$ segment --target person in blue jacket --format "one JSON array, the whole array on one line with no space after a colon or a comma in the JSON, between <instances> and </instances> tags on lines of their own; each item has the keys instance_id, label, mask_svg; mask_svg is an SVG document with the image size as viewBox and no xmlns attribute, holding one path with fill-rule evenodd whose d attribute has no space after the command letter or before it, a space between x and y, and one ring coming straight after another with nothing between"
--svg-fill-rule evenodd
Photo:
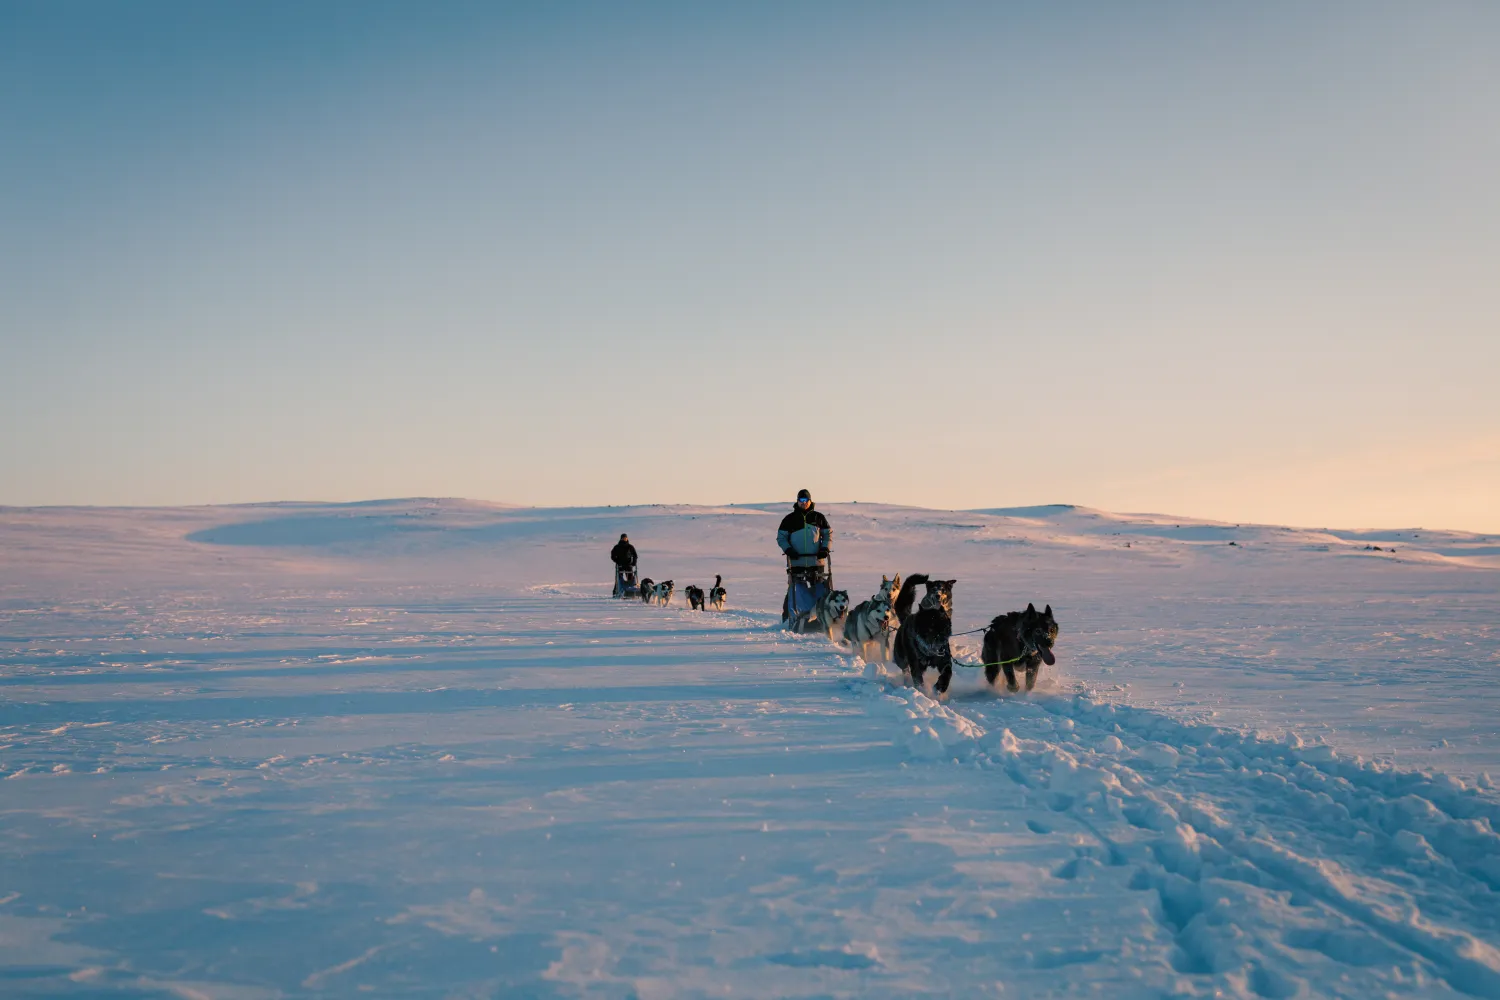
<instances>
[{"instance_id":1,"label":"person in blue jacket","mask_svg":"<svg viewBox=\"0 0 1500 1000\"><path fill-rule=\"evenodd\" d=\"M827 591L831 538L831 529L825 516L815 509L808 489L798 491L793 510L785 516L778 529L777 544L787 559L789 586L783 609L782 620L795 626L805 620L820 597Z\"/></svg>"}]
</instances>

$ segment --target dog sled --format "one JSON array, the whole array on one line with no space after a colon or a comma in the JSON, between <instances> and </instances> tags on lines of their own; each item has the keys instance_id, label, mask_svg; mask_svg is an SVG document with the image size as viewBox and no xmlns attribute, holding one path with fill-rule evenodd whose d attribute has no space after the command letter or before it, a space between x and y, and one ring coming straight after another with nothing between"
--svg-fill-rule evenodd
<instances>
[{"instance_id":1,"label":"dog sled","mask_svg":"<svg viewBox=\"0 0 1500 1000\"><path fill-rule=\"evenodd\" d=\"M820 599L831 592L833 583L831 554L821 564L810 566L793 566L789 558L787 568L788 584L783 603L781 620L784 628L795 633L807 632L813 623L814 611Z\"/></svg>"},{"instance_id":2,"label":"dog sled","mask_svg":"<svg viewBox=\"0 0 1500 1000\"><path fill-rule=\"evenodd\" d=\"M640 595L638 575L635 569L617 567L614 589L612 597L622 599L638 599Z\"/></svg>"}]
</instances>

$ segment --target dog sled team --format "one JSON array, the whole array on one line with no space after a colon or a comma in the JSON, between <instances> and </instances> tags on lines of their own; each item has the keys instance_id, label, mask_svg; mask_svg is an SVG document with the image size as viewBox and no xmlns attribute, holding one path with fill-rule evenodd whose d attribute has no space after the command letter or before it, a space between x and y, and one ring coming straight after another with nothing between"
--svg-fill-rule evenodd
<instances>
[{"instance_id":1,"label":"dog sled team","mask_svg":"<svg viewBox=\"0 0 1500 1000\"><path fill-rule=\"evenodd\" d=\"M778 528L777 543L787 561L788 584L781 615L783 626L794 632L821 633L831 639L841 626L843 640L867 663L892 662L920 689L929 670L935 673L934 691L940 695L949 689L955 663L951 649L953 580L934 580L923 574L883 577L879 591L850 609L848 591L833 589L831 530L825 515L815 509L809 490L803 489ZM1032 691L1042 665L1056 664L1052 648L1060 631L1049 603L1041 612L1029 603L1025 609L996 616L984 630L981 664L987 682L993 687L1003 672L1008 691L1019 691L1018 671L1024 673L1025 690ZM611 553L616 567L615 596L666 606L674 593L674 582L636 578L637 553L624 533ZM710 591L691 585L684 592L693 610L724 609L727 594L718 575ZM919 603L915 600L918 585L926 589Z\"/></svg>"},{"instance_id":2,"label":"dog sled team","mask_svg":"<svg viewBox=\"0 0 1500 1000\"><path fill-rule=\"evenodd\" d=\"M920 688L928 671L937 672L933 690L940 694L949 690L954 664L950 643L952 636L952 589L957 580L933 580L923 574L883 577L880 590L850 610L848 591L833 588L831 547L832 533L826 517L815 509L809 490L799 490L793 509L781 522L776 540L787 560L788 585L781 620L792 631L821 633L831 637L841 621L843 639L867 662L892 661ZM1019 691L1017 669L1024 672L1026 691L1032 691L1042 664L1055 664L1052 648L1059 631L1050 604L1040 613L1030 603L1025 610L996 616L984 631L981 668L992 687L1003 671L1008 691ZM926 589L919 605L913 609L918 585Z\"/></svg>"},{"instance_id":3,"label":"dog sled team","mask_svg":"<svg viewBox=\"0 0 1500 1000\"><path fill-rule=\"evenodd\" d=\"M615 567L615 582L612 597L625 599L638 598L648 604L668 606L675 591L674 581L666 580L658 583L649 578L639 579L637 575L638 552L623 532L610 554ZM716 575L714 586L706 592L700 587L690 584L683 590L693 610L703 611L709 608L719 611L724 610L727 600L727 591L722 585L722 575Z\"/></svg>"}]
</instances>

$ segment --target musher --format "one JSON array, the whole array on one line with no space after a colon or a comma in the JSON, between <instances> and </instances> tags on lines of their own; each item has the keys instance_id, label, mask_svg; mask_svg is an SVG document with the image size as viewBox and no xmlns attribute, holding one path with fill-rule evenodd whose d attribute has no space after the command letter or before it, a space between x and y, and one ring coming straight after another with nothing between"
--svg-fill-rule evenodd
<instances>
[{"instance_id":1,"label":"musher","mask_svg":"<svg viewBox=\"0 0 1500 1000\"><path fill-rule=\"evenodd\" d=\"M831 536L831 530L825 516L814 508L809 491L803 488L798 493L793 509L781 522L777 536L777 544L787 558L788 589L783 608L782 621L798 631L821 596L827 591Z\"/></svg>"},{"instance_id":2,"label":"musher","mask_svg":"<svg viewBox=\"0 0 1500 1000\"><path fill-rule=\"evenodd\" d=\"M637 551L628 539L628 534L622 533L619 540L611 551L610 555L615 567L614 597L630 596L626 593L635 587L636 583L635 573L638 560Z\"/></svg>"}]
</instances>

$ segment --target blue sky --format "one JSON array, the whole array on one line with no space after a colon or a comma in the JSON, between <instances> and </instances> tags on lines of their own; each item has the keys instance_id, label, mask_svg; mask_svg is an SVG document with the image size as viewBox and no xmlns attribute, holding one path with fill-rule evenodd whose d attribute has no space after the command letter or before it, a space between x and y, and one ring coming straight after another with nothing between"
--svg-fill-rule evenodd
<instances>
[{"instance_id":1,"label":"blue sky","mask_svg":"<svg viewBox=\"0 0 1500 1000\"><path fill-rule=\"evenodd\" d=\"M819 497L970 507L1049 502L1304 524L1500 528L1500 63L1500 8L1490 4L629 5L78 3L0 3L0 503L177 503L453 494L529 504L772 500L808 485Z\"/></svg>"}]
</instances>

